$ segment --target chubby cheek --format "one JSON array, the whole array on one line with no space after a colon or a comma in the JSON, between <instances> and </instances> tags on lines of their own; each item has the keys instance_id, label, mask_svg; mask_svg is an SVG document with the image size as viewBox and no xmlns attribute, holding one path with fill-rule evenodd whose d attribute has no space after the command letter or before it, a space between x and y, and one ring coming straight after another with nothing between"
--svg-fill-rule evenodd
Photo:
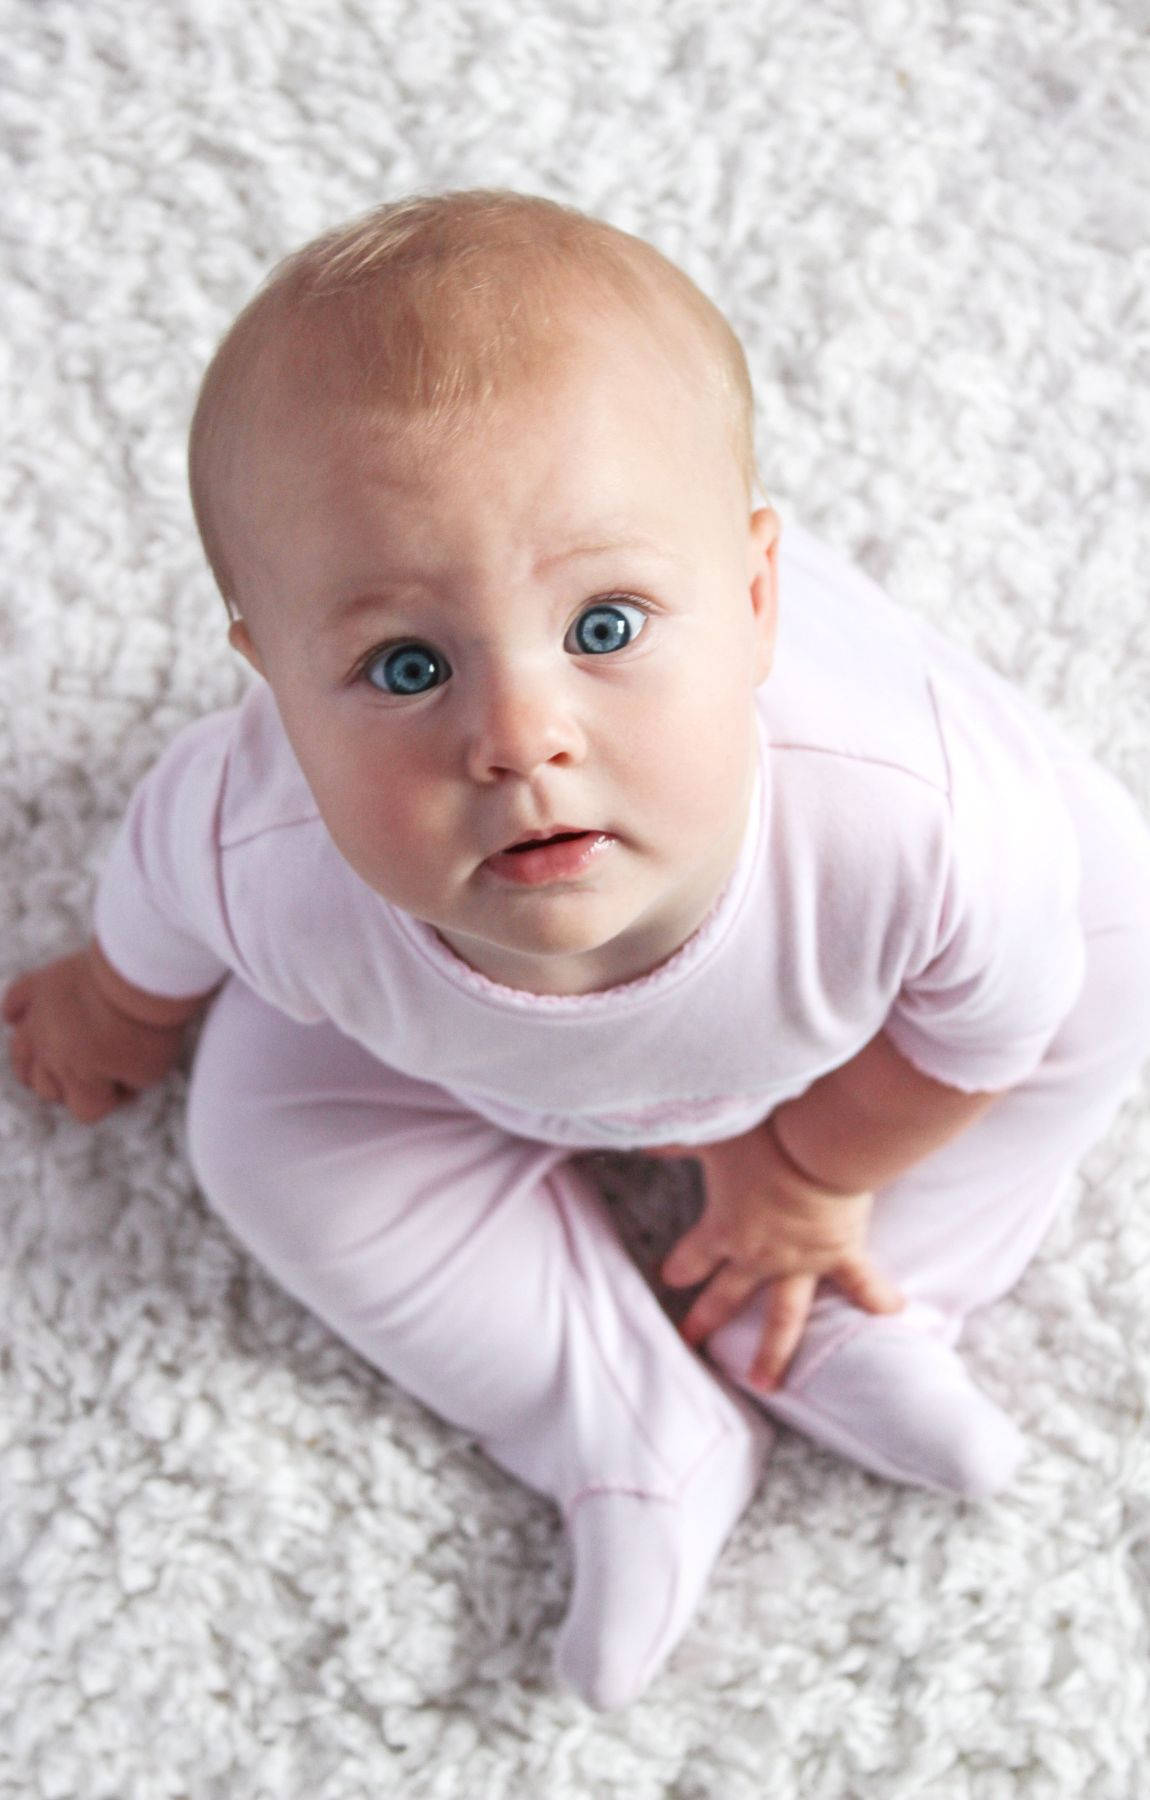
<instances>
[{"instance_id":1,"label":"chubby cheek","mask_svg":"<svg viewBox=\"0 0 1150 1800\"><path fill-rule=\"evenodd\" d=\"M442 803L437 803L435 786L409 759L398 769L359 733L347 739L313 743L299 758L330 835L343 856L372 888L397 902L418 897L434 873L432 866L440 853L447 863L452 843L451 821L444 816Z\"/></svg>"},{"instance_id":2,"label":"chubby cheek","mask_svg":"<svg viewBox=\"0 0 1150 1800\"><path fill-rule=\"evenodd\" d=\"M747 779L755 745L753 690L749 684L732 683L725 670L717 680L711 671L689 675L670 692L665 689L631 718L625 740L619 741L619 766L636 793L641 792L667 823L677 822L685 834L706 833L722 827L725 805L735 803Z\"/></svg>"}]
</instances>

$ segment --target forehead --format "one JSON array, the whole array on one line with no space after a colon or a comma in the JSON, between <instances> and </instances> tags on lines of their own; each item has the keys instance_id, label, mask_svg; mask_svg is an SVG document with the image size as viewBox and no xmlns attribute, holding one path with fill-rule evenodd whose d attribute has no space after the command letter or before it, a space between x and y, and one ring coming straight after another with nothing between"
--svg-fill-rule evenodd
<instances>
[{"instance_id":1,"label":"forehead","mask_svg":"<svg viewBox=\"0 0 1150 1800\"><path fill-rule=\"evenodd\" d=\"M313 584L322 576L359 580L356 557L444 564L453 556L506 557L511 544L540 559L551 540L578 546L639 544L675 537L722 493L725 505L741 485L726 423L693 382L678 375L663 350L635 330L583 334L557 346L553 366L544 377L516 386L489 402L458 407L441 418L405 417L338 392L317 406L314 392L285 383L257 429L249 431L249 450L227 502L250 577L294 566Z\"/></svg>"}]
</instances>

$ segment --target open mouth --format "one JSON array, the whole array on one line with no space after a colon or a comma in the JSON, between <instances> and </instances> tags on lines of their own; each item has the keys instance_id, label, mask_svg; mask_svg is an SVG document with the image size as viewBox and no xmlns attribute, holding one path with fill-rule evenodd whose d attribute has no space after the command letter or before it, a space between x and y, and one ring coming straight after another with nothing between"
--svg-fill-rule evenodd
<instances>
[{"instance_id":1,"label":"open mouth","mask_svg":"<svg viewBox=\"0 0 1150 1800\"><path fill-rule=\"evenodd\" d=\"M488 858L484 866L491 875L521 888L537 887L583 879L616 841L612 834L593 829L583 830L568 829L553 833L549 836L523 840Z\"/></svg>"},{"instance_id":2,"label":"open mouth","mask_svg":"<svg viewBox=\"0 0 1150 1800\"><path fill-rule=\"evenodd\" d=\"M542 848L549 845L572 841L590 835L584 831L559 832L548 838L527 840L508 847L504 854L521 854Z\"/></svg>"}]
</instances>

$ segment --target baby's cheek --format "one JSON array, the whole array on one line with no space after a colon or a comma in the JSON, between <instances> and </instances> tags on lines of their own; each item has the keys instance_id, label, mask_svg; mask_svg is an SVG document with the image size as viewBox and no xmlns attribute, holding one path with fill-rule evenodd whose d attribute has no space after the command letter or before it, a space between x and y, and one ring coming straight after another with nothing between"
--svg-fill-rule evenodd
<instances>
[{"instance_id":1,"label":"baby's cheek","mask_svg":"<svg viewBox=\"0 0 1150 1800\"><path fill-rule=\"evenodd\" d=\"M362 785L342 808L347 833L354 835L376 861L415 873L431 856L441 834L428 798L420 794L417 785L401 775L398 779L379 780Z\"/></svg>"},{"instance_id":2,"label":"baby's cheek","mask_svg":"<svg viewBox=\"0 0 1150 1800\"><path fill-rule=\"evenodd\" d=\"M381 887L380 877L415 873L426 857L429 832L434 829L419 783L400 773L373 765L367 766L354 756L328 757L319 772L306 771L327 830L344 857L372 886Z\"/></svg>"},{"instance_id":3,"label":"baby's cheek","mask_svg":"<svg viewBox=\"0 0 1150 1800\"><path fill-rule=\"evenodd\" d=\"M664 708L650 721L645 760L655 779L677 792L683 805L708 807L720 798L725 783L736 781L754 745L753 710L744 700L734 697L725 685L717 689L704 679L677 697L678 705Z\"/></svg>"},{"instance_id":4,"label":"baby's cheek","mask_svg":"<svg viewBox=\"0 0 1150 1800\"><path fill-rule=\"evenodd\" d=\"M725 835L734 825L736 813L741 820L753 781L758 749L753 729L747 729L730 710L721 722L712 717L698 719L689 736L690 754L679 764L679 810L685 829L701 839Z\"/></svg>"}]
</instances>

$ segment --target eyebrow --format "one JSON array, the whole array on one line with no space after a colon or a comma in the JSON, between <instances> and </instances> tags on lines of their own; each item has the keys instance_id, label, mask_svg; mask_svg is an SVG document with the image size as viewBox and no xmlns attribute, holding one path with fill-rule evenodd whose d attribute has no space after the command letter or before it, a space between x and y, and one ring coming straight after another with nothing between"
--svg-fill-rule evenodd
<instances>
[{"instance_id":1,"label":"eyebrow","mask_svg":"<svg viewBox=\"0 0 1150 1800\"><path fill-rule=\"evenodd\" d=\"M399 593L412 588L417 584L398 581L391 585L394 592L385 587L365 591L338 603L324 616L322 627L324 631L329 631L372 612L382 610L394 604Z\"/></svg>"},{"instance_id":2,"label":"eyebrow","mask_svg":"<svg viewBox=\"0 0 1150 1800\"><path fill-rule=\"evenodd\" d=\"M548 568L556 563L577 558L614 552L638 551L659 556L666 560L680 560L677 554L669 549L662 540L641 535L610 537L584 544L570 546L541 561L539 568Z\"/></svg>"}]
</instances>

